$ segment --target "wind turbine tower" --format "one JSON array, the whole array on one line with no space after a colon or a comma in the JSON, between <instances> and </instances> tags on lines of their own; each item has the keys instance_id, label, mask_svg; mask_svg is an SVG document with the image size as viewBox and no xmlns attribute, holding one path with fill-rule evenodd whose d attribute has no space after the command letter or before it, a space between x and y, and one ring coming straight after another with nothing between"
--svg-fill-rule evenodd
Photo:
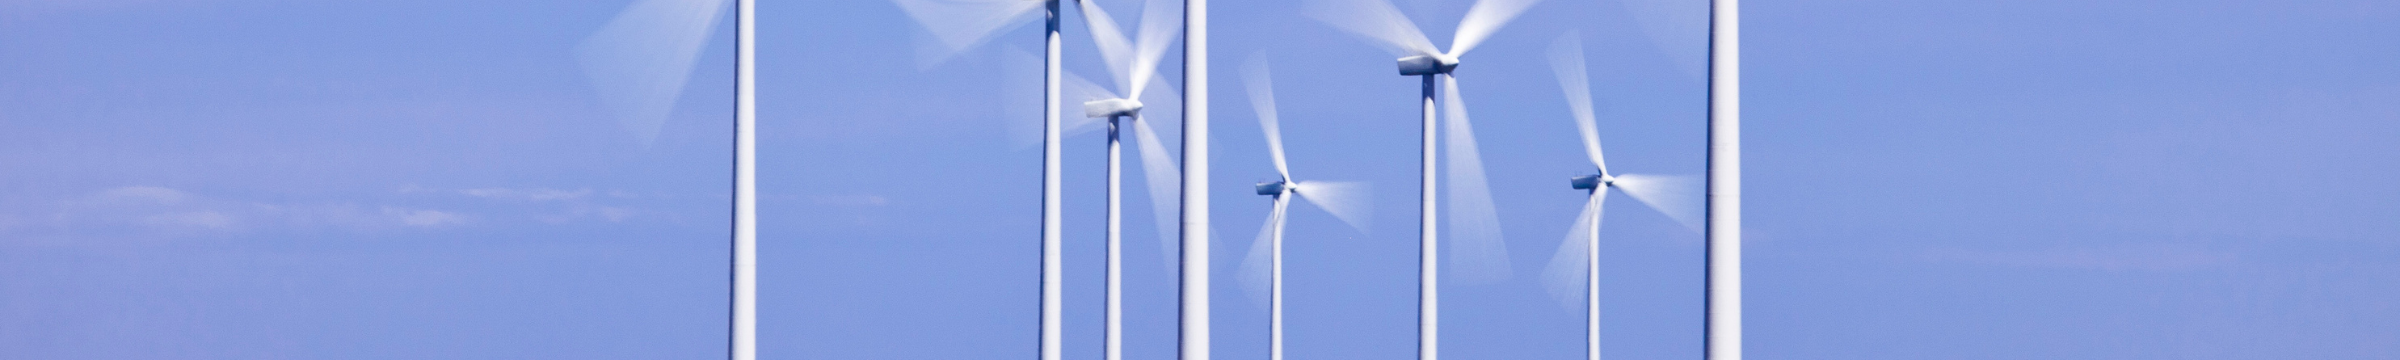
<instances>
[{"instance_id":1,"label":"wind turbine tower","mask_svg":"<svg viewBox=\"0 0 2400 360\"><path fill-rule=\"evenodd\" d=\"M1709 68L1709 143L1707 193L1707 295L1705 355L1708 360L1739 360L1741 356L1741 220L1739 102L1739 47L1738 0L1711 0Z\"/></svg>"},{"instance_id":2,"label":"wind turbine tower","mask_svg":"<svg viewBox=\"0 0 2400 360\"><path fill-rule=\"evenodd\" d=\"M1178 352L1181 360L1206 360L1210 358L1210 349L1209 198L1209 142L1207 40L1207 0L1185 0L1184 61L1183 145L1181 252Z\"/></svg>"}]
</instances>

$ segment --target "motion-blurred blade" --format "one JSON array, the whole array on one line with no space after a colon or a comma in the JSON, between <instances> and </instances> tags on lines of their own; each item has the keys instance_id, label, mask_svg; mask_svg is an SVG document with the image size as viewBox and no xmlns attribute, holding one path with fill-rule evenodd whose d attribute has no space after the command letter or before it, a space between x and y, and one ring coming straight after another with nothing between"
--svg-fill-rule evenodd
<instances>
[{"instance_id":1,"label":"motion-blurred blade","mask_svg":"<svg viewBox=\"0 0 2400 360\"><path fill-rule=\"evenodd\" d=\"M1371 183L1360 182L1306 181L1298 184L1298 195L1362 233L1366 233L1371 227L1371 216L1373 208Z\"/></svg>"},{"instance_id":2,"label":"motion-blurred blade","mask_svg":"<svg viewBox=\"0 0 2400 360\"><path fill-rule=\"evenodd\" d=\"M1549 55L1565 97L1570 107L1582 138L1588 159L1604 174L1607 172L1596 128L1596 117L1588 79L1587 68L1579 37L1575 32L1571 31L1564 35L1551 47Z\"/></svg>"},{"instance_id":3,"label":"motion-blurred blade","mask_svg":"<svg viewBox=\"0 0 2400 360\"><path fill-rule=\"evenodd\" d=\"M1133 43L1135 48L1131 66L1128 72L1133 80L1127 94L1136 97L1143 96L1168 46L1174 42L1181 30L1180 21L1182 10L1180 2L1172 0L1149 0L1145 5L1139 30Z\"/></svg>"},{"instance_id":4,"label":"motion-blurred blade","mask_svg":"<svg viewBox=\"0 0 2400 360\"><path fill-rule=\"evenodd\" d=\"M1094 118L1082 115L1085 102L1099 100L1119 98L1120 94L1112 92L1093 82L1072 72L1061 72L1061 117L1061 138L1072 137L1105 128L1107 118ZM1034 140L1038 144L1039 140L1038 135Z\"/></svg>"},{"instance_id":5,"label":"motion-blurred blade","mask_svg":"<svg viewBox=\"0 0 2400 360\"><path fill-rule=\"evenodd\" d=\"M1139 100L1144 103L1144 108L1141 113L1144 120L1168 131L1160 135L1174 139L1183 115L1181 111L1182 98L1165 76L1153 74L1150 83L1163 85L1142 94Z\"/></svg>"},{"instance_id":6,"label":"motion-blurred blade","mask_svg":"<svg viewBox=\"0 0 2400 360\"><path fill-rule=\"evenodd\" d=\"M1702 192L1704 184L1698 176L1667 176L1636 174L1628 174L1615 176L1614 187L1640 202L1662 213L1687 228L1697 232L1701 230Z\"/></svg>"},{"instance_id":7,"label":"motion-blurred blade","mask_svg":"<svg viewBox=\"0 0 2400 360\"><path fill-rule=\"evenodd\" d=\"M624 129L632 133L640 144L647 148L654 141L693 71L697 59L727 7L725 0L641 0L630 5L615 18L580 44L577 49L579 62L604 104Z\"/></svg>"},{"instance_id":8,"label":"motion-blurred blade","mask_svg":"<svg viewBox=\"0 0 2400 360\"><path fill-rule=\"evenodd\" d=\"M1476 142L1455 77L1442 76L1446 79L1442 95L1446 117L1444 140L1450 144L1447 148L1450 219L1452 225L1452 257L1459 268L1460 278L1469 283L1495 282L1509 278L1512 272L1496 211L1481 162Z\"/></svg>"},{"instance_id":9,"label":"motion-blurred blade","mask_svg":"<svg viewBox=\"0 0 2400 360\"><path fill-rule=\"evenodd\" d=\"M1710 29L1709 2L1701 1L1666 0L1619 0L1626 12L1632 16L1648 39L1680 73L1691 79L1699 79L1705 67L1709 41L1707 37Z\"/></svg>"},{"instance_id":10,"label":"motion-blurred blade","mask_svg":"<svg viewBox=\"0 0 2400 360\"><path fill-rule=\"evenodd\" d=\"M1085 18L1085 23L1103 60L1120 94L1131 94L1132 84L1136 83L1129 70L1133 61L1133 45L1110 15L1099 6L1095 0L1076 1Z\"/></svg>"},{"instance_id":11,"label":"motion-blurred blade","mask_svg":"<svg viewBox=\"0 0 2400 360\"><path fill-rule=\"evenodd\" d=\"M1163 257L1170 266L1175 263L1179 249L1177 233L1181 224L1177 221L1179 214L1180 176L1176 164L1148 121L1138 117L1132 124L1134 130L1151 201Z\"/></svg>"},{"instance_id":12,"label":"motion-blurred blade","mask_svg":"<svg viewBox=\"0 0 2400 360\"><path fill-rule=\"evenodd\" d=\"M1238 269L1238 280L1244 292L1254 304L1266 310L1271 293L1273 262L1272 250L1273 244L1272 238L1275 228L1286 219L1286 198L1275 198L1274 207Z\"/></svg>"},{"instance_id":13,"label":"motion-blurred blade","mask_svg":"<svg viewBox=\"0 0 2400 360\"><path fill-rule=\"evenodd\" d=\"M1522 13L1540 0L1480 0L1471 7L1457 29L1448 55L1452 57L1461 56L1478 45L1511 20Z\"/></svg>"},{"instance_id":14,"label":"motion-blurred blade","mask_svg":"<svg viewBox=\"0 0 2400 360\"><path fill-rule=\"evenodd\" d=\"M920 53L919 67L929 67L945 61L992 38L1012 26L1028 23L1027 18L1044 5L1043 1L1017 0L892 0L896 5L930 33L938 43L928 51Z\"/></svg>"},{"instance_id":15,"label":"motion-blurred blade","mask_svg":"<svg viewBox=\"0 0 2400 360\"><path fill-rule=\"evenodd\" d=\"M1386 0L1308 0L1303 3L1303 12L1309 16L1342 30L1366 37L1398 57L1435 54L1439 53L1425 35L1409 19Z\"/></svg>"},{"instance_id":16,"label":"motion-blurred blade","mask_svg":"<svg viewBox=\"0 0 2400 360\"><path fill-rule=\"evenodd\" d=\"M1043 136L1042 103L1045 97L1043 59L1033 53L1011 46L1002 46L1002 69L1004 73L1000 95L1002 114L994 117L1004 122L1008 144L1014 149L1030 148L1041 144ZM1081 117L1083 103L1089 101L1116 98L1115 94L1073 72L1062 72L1059 104L1061 111L1061 137L1072 137L1105 128L1105 118Z\"/></svg>"},{"instance_id":17,"label":"motion-blurred blade","mask_svg":"<svg viewBox=\"0 0 2400 360\"><path fill-rule=\"evenodd\" d=\"M1242 69L1244 82L1247 88L1252 107L1256 112L1266 137L1272 160L1280 177L1289 181L1290 176L1280 133L1280 129L1268 66L1263 56L1253 55Z\"/></svg>"},{"instance_id":18,"label":"motion-blurred blade","mask_svg":"<svg viewBox=\"0 0 2400 360\"><path fill-rule=\"evenodd\" d=\"M1545 269L1543 279L1544 288L1563 306L1571 310L1582 309L1589 277L1590 250L1596 240L1593 226L1601 219L1606 192L1596 192L1587 197L1586 204Z\"/></svg>"}]
</instances>

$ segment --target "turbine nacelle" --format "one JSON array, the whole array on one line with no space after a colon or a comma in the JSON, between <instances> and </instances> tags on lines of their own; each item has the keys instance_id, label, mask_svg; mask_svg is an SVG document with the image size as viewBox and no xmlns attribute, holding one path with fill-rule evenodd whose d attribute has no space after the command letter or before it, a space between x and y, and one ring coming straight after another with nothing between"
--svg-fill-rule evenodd
<instances>
[{"instance_id":1,"label":"turbine nacelle","mask_svg":"<svg viewBox=\"0 0 2400 360\"><path fill-rule=\"evenodd\" d=\"M1613 186L1614 177L1605 175L1599 175L1587 175L1571 178L1571 185L1573 189L1582 190L1593 190L1609 186Z\"/></svg>"},{"instance_id":2,"label":"turbine nacelle","mask_svg":"<svg viewBox=\"0 0 2400 360\"><path fill-rule=\"evenodd\" d=\"M1280 195L1290 190L1296 190L1296 185L1286 181L1270 181L1268 182L1262 182L1255 185L1257 195Z\"/></svg>"},{"instance_id":3,"label":"turbine nacelle","mask_svg":"<svg viewBox=\"0 0 2400 360\"><path fill-rule=\"evenodd\" d=\"M1444 74L1449 73L1459 65L1458 58L1441 54L1430 54L1405 57L1398 59L1398 69L1400 74L1406 76Z\"/></svg>"},{"instance_id":4,"label":"turbine nacelle","mask_svg":"<svg viewBox=\"0 0 2400 360\"><path fill-rule=\"evenodd\" d=\"M1087 117L1092 118L1099 118L1121 116L1131 117L1137 116L1144 105L1139 100L1121 99L1111 99L1091 101L1084 103Z\"/></svg>"}]
</instances>

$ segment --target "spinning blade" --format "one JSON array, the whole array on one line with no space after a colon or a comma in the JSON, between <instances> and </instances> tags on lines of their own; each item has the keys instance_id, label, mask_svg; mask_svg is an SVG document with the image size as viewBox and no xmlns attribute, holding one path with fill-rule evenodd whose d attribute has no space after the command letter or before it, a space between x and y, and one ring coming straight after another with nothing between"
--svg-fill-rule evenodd
<instances>
[{"instance_id":1,"label":"spinning blade","mask_svg":"<svg viewBox=\"0 0 2400 360\"><path fill-rule=\"evenodd\" d=\"M1307 181L1296 185L1298 196L1317 206L1362 233L1366 233L1371 228L1372 200L1370 183L1359 182Z\"/></svg>"},{"instance_id":2,"label":"spinning blade","mask_svg":"<svg viewBox=\"0 0 2400 360\"><path fill-rule=\"evenodd\" d=\"M1475 47L1515 17L1521 14L1540 0L1480 0L1472 6L1456 30L1448 55L1452 57L1458 57Z\"/></svg>"},{"instance_id":3,"label":"spinning blade","mask_svg":"<svg viewBox=\"0 0 2400 360\"><path fill-rule=\"evenodd\" d=\"M995 117L1003 121L1009 146L1014 149L1025 149L1040 145L1043 139L1041 118L1044 79L1042 59L1032 53L1007 45L1002 52L1004 78L1000 88L1003 115ZM1061 101L1061 138L1068 138L1105 128L1105 118L1092 118L1080 116L1080 107L1087 101L1116 98L1115 93L1072 72L1061 72Z\"/></svg>"},{"instance_id":4,"label":"spinning blade","mask_svg":"<svg viewBox=\"0 0 2400 360\"><path fill-rule=\"evenodd\" d=\"M1482 165L1476 142L1455 77L1441 76L1445 79L1442 96L1445 119L1445 140L1450 144L1447 148L1450 218L1452 226L1452 257L1461 279L1471 283L1487 283L1508 279L1512 272L1496 211Z\"/></svg>"},{"instance_id":5,"label":"spinning blade","mask_svg":"<svg viewBox=\"0 0 2400 360\"><path fill-rule=\"evenodd\" d=\"M1137 118L1132 125L1136 138L1148 191L1150 196L1163 257L1169 261L1164 263L1171 267L1176 260L1179 249L1176 236L1180 225L1178 221L1179 210L1180 176L1173 160L1148 121Z\"/></svg>"},{"instance_id":6,"label":"spinning blade","mask_svg":"<svg viewBox=\"0 0 2400 360\"><path fill-rule=\"evenodd\" d=\"M1094 0L1078 0L1079 9L1083 12L1086 26L1113 80L1112 84L1122 93L1130 94L1131 84L1135 82L1129 75L1133 49L1132 41L1127 38L1111 16L1102 9Z\"/></svg>"},{"instance_id":7,"label":"spinning blade","mask_svg":"<svg viewBox=\"0 0 2400 360\"><path fill-rule=\"evenodd\" d=\"M919 66L923 68L939 64L989 40L1010 27L1027 23L1023 19L1042 7L1045 2L1038 0L892 0L902 10L930 33L938 43L928 51L920 53Z\"/></svg>"},{"instance_id":8,"label":"spinning blade","mask_svg":"<svg viewBox=\"0 0 2400 360\"><path fill-rule=\"evenodd\" d=\"M1274 200L1274 207L1238 269L1238 280L1244 292L1254 304L1263 309L1267 309L1271 293L1273 262L1272 249L1274 232L1287 218L1287 197L1279 197Z\"/></svg>"},{"instance_id":9,"label":"spinning blade","mask_svg":"<svg viewBox=\"0 0 2400 360\"><path fill-rule=\"evenodd\" d=\"M1585 296L1590 262L1595 260L1590 257L1590 250L1596 240L1594 230L1603 213L1603 206L1606 196L1606 192L1596 192L1587 197L1587 202L1543 273L1544 288L1563 306L1571 310L1580 309Z\"/></svg>"},{"instance_id":10,"label":"spinning blade","mask_svg":"<svg viewBox=\"0 0 2400 360\"><path fill-rule=\"evenodd\" d=\"M1397 57L1435 54L1439 53L1430 40L1403 14L1386 0L1308 0L1301 5L1307 15L1340 29L1375 40L1375 44L1383 47Z\"/></svg>"},{"instance_id":11,"label":"spinning blade","mask_svg":"<svg viewBox=\"0 0 2400 360\"><path fill-rule=\"evenodd\" d=\"M1243 77L1252 107L1255 111L1265 133L1273 163L1283 180L1291 179L1280 134L1279 123L1269 70L1262 56L1253 55L1243 68Z\"/></svg>"},{"instance_id":12,"label":"spinning blade","mask_svg":"<svg viewBox=\"0 0 2400 360\"><path fill-rule=\"evenodd\" d=\"M1129 71L1129 78L1134 79L1127 94L1137 97L1144 96L1148 86L1156 73L1156 68L1163 59L1164 53L1177 37L1181 30L1180 23L1181 7L1179 2L1168 0L1149 0L1145 6L1141 26L1134 41L1133 65Z\"/></svg>"},{"instance_id":13,"label":"spinning blade","mask_svg":"<svg viewBox=\"0 0 2400 360\"><path fill-rule=\"evenodd\" d=\"M1584 58L1579 36L1571 31L1559 39L1550 49L1550 58L1561 88L1573 114L1576 125L1583 140L1584 149L1590 161L1604 174L1608 174L1596 129L1596 117Z\"/></svg>"},{"instance_id":14,"label":"spinning blade","mask_svg":"<svg viewBox=\"0 0 2400 360\"><path fill-rule=\"evenodd\" d=\"M1633 174L1615 176L1614 187L1640 202L1664 214L1687 228L1696 231L1701 231L1702 207L1701 193L1703 184L1700 178L1692 176L1669 176Z\"/></svg>"},{"instance_id":15,"label":"spinning blade","mask_svg":"<svg viewBox=\"0 0 2400 360\"><path fill-rule=\"evenodd\" d=\"M602 101L623 128L633 134L641 145L646 147L653 143L692 74L696 61L729 3L725 0L641 0L630 5L615 18L577 46L578 60Z\"/></svg>"}]
</instances>

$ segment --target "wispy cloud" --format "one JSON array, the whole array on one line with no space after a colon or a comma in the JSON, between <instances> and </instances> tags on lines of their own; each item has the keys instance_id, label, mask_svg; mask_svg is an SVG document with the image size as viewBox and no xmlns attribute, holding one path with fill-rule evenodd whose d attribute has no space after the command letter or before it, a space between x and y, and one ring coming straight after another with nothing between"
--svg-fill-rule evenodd
<instances>
[{"instance_id":1,"label":"wispy cloud","mask_svg":"<svg viewBox=\"0 0 2400 360\"><path fill-rule=\"evenodd\" d=\"M348 203L297 203L246 201L208 196L162 186L123 186L67 198L48 208L16 209L42 215L28 217L15 215L0 216L0 233L45 233L59 237L81 237L111 234L170 236L242 233L260 231L315 230L329 229L353 231L404 228L438 228L472 223L472 215L451 211L393 206L364 207Z\"/></svg>"},{"instance_id":2,"label":"wispy cloud","mask_svg":"<svg viewBox=\"0 0 2400 360\"><path fill-rule=\"evenodd\" d=\"M572 222L579 219L596 217L611 222L623 222L637 215L638 211L632 208L622 207L583 205L577 205L554 213L537 215L536 219L549 223L555 224Z\"/></svg>"},{"instance_id":3,"label":"wispy cloud","mask_svg":"<svg viewBox=\"0 0 2400 360\"><path fill-rule=\"evenodd\" d=\"M2236 254L2178 246L2155 245L2149 246L2083 247L2036 250L2015 250L2001 251L1948 248L1926 251L1919 256L1922 260L1940 263L1958 263L2033 268L2121 271L2126 270L2157 271L2177 271L2199 269L2232 263L2238 260Z\"/></svg>"},{"instance_id":4,"label":"wispy cloud","mask_svg":"<svg viewBox=\"0 0 2400 360\"><path fill-rule=\"evenodd\" d=\"M419 227L435 227L462 224L468 220L465 216L454 213L432 210L414 210L392 207L384 207L382 210L384 214L397 217L403 225Z\"/></svg>"},{"instance_id":5,"label":"wispy cloud","mask_svg":"<svg viewBox=\"0 0 2400 360\"><path fill-rule=\"evenodd\" d=\"M866 194L857 194L853 195L820 195L812 196L811 200L815 203L822 205L847 206L865 206L878 207L888 205L890 201L886 198L878 195Z\"/></svg>"},{"instance_id":6,"label":"wispy cloud","mask_svg":"<svg viewBox=\"0 0 2400 360\"><path fill-rule=\"evenodd\" d=\"M459 193L470 196L497 199L532 201L554 201L583 199L594 193L592 189L565 190L542 188L519 189L499 188L481 188L475 189L460 190Z\"/></svg>"},{"instance_id":7,"label":"wispy cloud","mask_svg":"<svg viewBox=\"0 0 2400 360\"><path fill-rule=\"evenodd\" d=\"M640 199L666 199L674 196L636 193L623 190L598 191L590 188L580 188L572 190L538 187L516 188L494 187L448 190L409 185L401 188L400 192L406 194L443 194L510 203L531 207L528 211L538 212L531 218L544 223L561 224L586 219L596 219L609 222L624 222L645 213L635 208L611 203Z\"/></svg>"}]
</instances>

